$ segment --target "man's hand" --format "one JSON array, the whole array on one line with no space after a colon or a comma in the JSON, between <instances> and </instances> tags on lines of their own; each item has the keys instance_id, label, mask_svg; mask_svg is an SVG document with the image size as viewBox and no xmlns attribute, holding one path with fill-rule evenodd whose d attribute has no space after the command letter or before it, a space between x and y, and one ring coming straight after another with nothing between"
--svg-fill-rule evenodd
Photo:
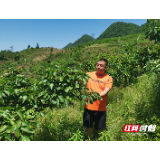
<instances>
[{"instance_id":1,"label":"man's hand","mask_svg":"<svg viewBox=\"0 0 160 160\"><path fill-rule=\"evenodd\" d=\"M108 93L110 89L107 87L105 87L104 92L103 90L100 94L101 97L104 96Z\"/></svg>"}]
</instances>

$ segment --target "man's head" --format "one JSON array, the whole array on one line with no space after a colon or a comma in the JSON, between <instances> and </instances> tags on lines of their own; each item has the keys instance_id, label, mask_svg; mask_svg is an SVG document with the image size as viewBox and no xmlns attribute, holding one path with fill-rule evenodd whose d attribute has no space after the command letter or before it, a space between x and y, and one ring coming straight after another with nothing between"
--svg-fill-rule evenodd
<instances>
[{"instance_id":1,"label":"man's head","mask_svg":"<svg viewBox=\"0 0 160 160\"><path fill-rule=\"evenodd\" d=\"M96 65L96 73L99 75L104 75L105 72L108 66L108 61L107 60L102 58L102 59L99 60Z\"/></svg>"}]
</instances>

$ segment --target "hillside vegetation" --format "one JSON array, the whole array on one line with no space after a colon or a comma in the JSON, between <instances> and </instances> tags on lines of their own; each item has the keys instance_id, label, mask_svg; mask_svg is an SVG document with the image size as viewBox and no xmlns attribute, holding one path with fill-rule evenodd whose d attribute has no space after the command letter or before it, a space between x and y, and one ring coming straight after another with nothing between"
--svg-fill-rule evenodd
<instances>
[{"instance_id":1,"label":"hillside vegetation","mask_svg":"<svg viewBox=\"0 0 160 160\"><path fill-rule=\"evenodd\" d=\"M146 33L147 40L144 34L138 34L92 41L77 46L62 50L47 48L34 48L26 49L21 52L17 53L6 51L1 51L0 70L0 139L8 141L30 140L45 141L50 141L54 140L61 141L84 141L88 138L82 125L83 107L89 97L89 103L101 98L96 92L86 92L86 85L88 78L86 72L95 70L95 64L101 58L107 58L109 63L106 73L113 77L113 87L108 94L107 117L107 128L99 139L96 131L90 140L97 141L160 141L160 82L160 43L159 45L160 32L157 28L160 24L155 21L148 20L148 29ZM140 135L122 132L124 124L156 125L155 132L142 132Z\"/></svg>"}]
</instances>

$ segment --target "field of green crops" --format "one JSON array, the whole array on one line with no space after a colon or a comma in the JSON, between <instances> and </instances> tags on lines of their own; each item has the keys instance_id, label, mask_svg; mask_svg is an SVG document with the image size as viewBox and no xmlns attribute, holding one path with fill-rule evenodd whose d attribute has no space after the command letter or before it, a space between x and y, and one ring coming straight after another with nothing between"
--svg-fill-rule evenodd
<instances>
[{"instance_id":1,"label":"field of green crops","mask_svg":"<svg viewBox=\"0 0 160 160\"><path fill-rule=\"evenodd\" d=\"M151 35L149 40L143 34L120 37L99 40L63 50L58 51L57 49L49 48L32 48L24 50L18 53L12 53L8 51L1 51L0 54L0 140L5 141L25 141L29 140L36 141L84 141L88 139L82 124L83 108L87 98L90 97L90 103L101 98L96 92L86 92L86 85L88 78L86 72L95 70L96 62L101 58L106 58L109 63L106 73L113 77L113 89L108 93L107 116L107 128L100 138L95 130L91 141L160 141L160 82L160 47L157 37L156 41ZM129 133L122 132L124 124L156 125L156 132L148 132L144 135L133 135Z\"/></svg>"}]
</instances>

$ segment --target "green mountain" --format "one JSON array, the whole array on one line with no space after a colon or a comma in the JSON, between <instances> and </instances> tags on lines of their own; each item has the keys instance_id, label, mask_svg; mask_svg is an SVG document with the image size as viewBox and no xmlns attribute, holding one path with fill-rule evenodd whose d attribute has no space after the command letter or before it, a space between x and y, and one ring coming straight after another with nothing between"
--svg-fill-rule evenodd
<instances>
[{"instance_id":1,"label":"green mountain","mask_svg":"<svg viewBox=\"0 0 160 160\"><path fill-rule=\"evenodd\" d=\"M84 35L73 43L70 43L63 48L64 49L74 47L79 45L80 44L86 43L90 41L94 41L95 39L92 37L86 34L84 34Z\"/></svg>"},{"instance_id":2,"label":"green mountain","mask_svg":"<svg viewBox=\"0 0 160 160\"><path fill-rule=\"evenodd\" d=\"M96 39L99 40L104 39L104 38L121 37L125 36L130 35L141 33L145 33L146 27L147 29L147 25L146 23L140 26L137 25L133 23L117 22L116 22L112 24ZM80 45L78 44L86 43L90 41L94 41L95 39L92 37L86 34L84 35L76 41L74 43L70 43L66 45L63 49L74 47Z\"/></svg>"},{"instance_id":3,"label":"green mountain","mask_svg":"<svg viewBox=\"0 0 160 160\"><path fill-rule=\"evenodd\" d=\"M96 39L101 39L115 37L121 37L133 34L136 34L144 31L142 31L146 26L144 25L141 27L135 24L131 23L120 22L116 22L112 24Z\"/></svg>"}]
</instances>

